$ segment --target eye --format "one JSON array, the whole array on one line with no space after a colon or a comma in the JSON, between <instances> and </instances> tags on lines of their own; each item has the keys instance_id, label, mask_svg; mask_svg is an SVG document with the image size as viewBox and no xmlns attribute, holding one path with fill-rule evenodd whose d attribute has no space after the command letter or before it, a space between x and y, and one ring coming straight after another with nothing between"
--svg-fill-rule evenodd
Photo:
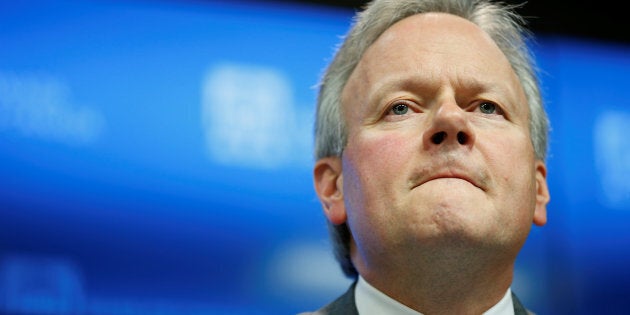
<instances>
[{"instance_id":1,"label":"eye","mask_svg":"<svg viewBox=\"0 0 630 315\"><path fill-rule=\"evenodd\" d=\"M495 104L491 102L482 102L478 107L480 112L484 114L490 114L503 115L503 112L500 107L499 107Z\"/></svg>"},{"instance_id":2,"label":"eye","mask_svg":"<svg viewBox=\"0 0 630 315\"><path fill-rule=\"evenodd\" d=\"M393 105L391 109L391 113L392 113L395 115L405 115L409 110L409 106L405 104L399 103L394 105Z\"/></svg>"},{"instance_id":3,"label":"eye","mask_svg":"<svg viewBox=\"0 0 630 315\"><path fill-rule=\"evenodd\" d=\"M496 105L488 102L483 102L485 103L480 104L479 108L482 113L487 114L493 114L496 110Z\"/></svg>"}]
</instances>

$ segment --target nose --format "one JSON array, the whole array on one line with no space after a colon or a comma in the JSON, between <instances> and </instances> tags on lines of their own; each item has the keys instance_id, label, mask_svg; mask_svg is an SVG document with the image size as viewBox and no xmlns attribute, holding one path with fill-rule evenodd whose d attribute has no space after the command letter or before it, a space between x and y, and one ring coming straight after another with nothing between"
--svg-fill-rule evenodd
<instances>
[{"instance_id":1,"label":"nose","mask_svg":"<svg viewBox=\"0 0 630 315\"><path fill-rule=\"evenodd\" d=\"M454 145L456 146L471 147L475 140L475 134L470 124L467 112L453 101L441 104L434 113L430 121L430 125L423 134L423 142L426 148L430 148Z\"/></svg>"}]
</instances>

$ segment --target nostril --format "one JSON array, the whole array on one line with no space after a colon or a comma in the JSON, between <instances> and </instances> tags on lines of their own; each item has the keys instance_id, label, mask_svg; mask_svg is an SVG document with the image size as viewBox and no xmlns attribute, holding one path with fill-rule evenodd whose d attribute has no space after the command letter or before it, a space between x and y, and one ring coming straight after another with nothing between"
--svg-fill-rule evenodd
<instances>
[{"instance_id":1,"label":"nostril","mask_svg":"<svg viewBox=\"0 0 630 315\"><path fill-rule=\"evenodd\" d=\"M467 134L463 132L458 132L457 135L457 140L459 144L463 144L462 145L467 143L468 139L469 138Z\"/></svg>"},{"instance_id":2,"label":"nostril","mask_svg":"<svg viewBox=\"0 0 630 315\"><path fill-rule=\"evenodd\" d=\"M443 142L447 135L446 132L437 132L439 133L435 133L431 138L431 141L435 144L439 144Z\"/></svg>"}]
</instances>

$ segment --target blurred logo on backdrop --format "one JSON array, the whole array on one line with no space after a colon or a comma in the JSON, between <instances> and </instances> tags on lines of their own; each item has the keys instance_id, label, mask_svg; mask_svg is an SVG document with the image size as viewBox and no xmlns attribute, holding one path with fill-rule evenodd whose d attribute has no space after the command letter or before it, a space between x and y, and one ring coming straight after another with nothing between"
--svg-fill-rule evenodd
<instances>
[{"instance_id":1,"label":"blurred logo on backdrop","mask_svg":"<svg viewBox=\"0 0 630 315\"><path fill-rule=\"evenodd\" d=\"M104 131L105 125L104 115L93 107L76 104L72 98L71 89L68 84L53 76L39 73L20 73L0 72L0 130L7 130L16 131L25 136L70 144L83 144L92 142L98 139Z\"/></svg>"},{"instance_id":2,"label":"blurred logo on backdrop","mask_svg":"<svg viewBox=\"0 0 630 315\"><path fill-rule=\"evenodd\" d=\"M311 107L296 106L290 81L285 74L276 68L257 65L247 65L235 63L222 63L210 68L207 72L202 84L202 119L207 151L211 159L218 164L259 169L272 169L288 165L310 165L312 146L311 136L312 116Z\"/></svg>"},{"instance_id":3,"label":"blurred logo on backdrop","mask_svg":"<svg viewBox=\"0 0 630 315\"><path fill-rule=\"evenodd\" d=\"M594 152L596 161L596 165L600 173L601 187L603 193L601 195L603 200L599 200L605 205L614 209L629 209L630 201L630 144L627 140L630 123L630 113L619 111L605 111L597 117L594 128Z\"/></svg>"},{"instance_id":4,"label":"blurred logo on backdrop","mask_svg":"<svg viewBox=\"0 0 630 315\"><path fill-rule=\"evenodd\" d=\"M75 264L65 259L45 257L11 255L4 258L0 266L0 310L4 314L83 314L85 306L85 299L81 274Z\"/></svg>"}]
</instances>

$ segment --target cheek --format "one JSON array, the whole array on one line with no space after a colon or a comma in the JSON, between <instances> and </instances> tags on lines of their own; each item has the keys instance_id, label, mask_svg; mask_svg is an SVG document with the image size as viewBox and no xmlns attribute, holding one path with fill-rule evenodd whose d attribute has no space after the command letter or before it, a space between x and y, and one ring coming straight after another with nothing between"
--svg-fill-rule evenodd
<instances>
[{"instance_id":1,"label":"cheek","mask_svg":"<svg viewBox=\"0 0 630 315\"><path fill-rule=\"evenodd\" d=\"M519 130L505 130L501 136L483 135L486 141L483 141L485 145L483 149L485 153L485 158L492 167L500 170L503 177L510 177L513 172L530 171L533 166L534 156L533 147L528 135Z\"/></svg>"},{"instance_id":2,"label":"cheek","mask_svg":"<svg viewBox=\"0 0 630 315\"><path fill-rule=\"evenodd\" d=\"M408 136L403 133L391 132L384 135L371 134L367 133L349 140L350 145L344 151L345 160L344 171L347 167L355 172L357 176L363 180L374 180L378 182L386 181L389 177L402 175L405 167L413 153L413 146Z\"/></svg>"},{"instance_id":3,"label":"cheek","mask_svg":"<svg viewBox=\"0 0 630 315\"><path fill-rule=\"evenodd\" d=\"M363 209L367 211L381 211L386 204L391 203L396 194L396 188L405 181L405 168L409 163L412 147L406 137L401 134L392 133L385 135L375 135L363 134L348 140L349 144L343 152L342 165L344 180L344 196L350 209Z\"/></svg>"},{"instance_id":4,"label":"cheek","mask_svg":"<svg viewBox=\"0 0 630 315\"><path fill-rule=\"evenodd\" d=\"M343 182L343 192L346 209L348 226L352 232L359 253L366 256L368 252L381 252L380 244L385 244L387 239L395 239L396 230L391 228L395 215L395 211L401 192L398 188L405 183L406 174L405 165L409 164L411 146L404 136L389 132L387 135L363 134L359 137L350 138L342 158Z\"/></svg>"},{"instance_id":5,"label":"cheek","mask_svg":"<svg viewBox=\"0 0 630 315\"><path fill-rule=\"evenodd\" d=\"M535 160L532 146L528 136L518 133L515 136L503 138L492 143L486 152L489 152L486 157L489 165L490 172L494 173L494 178L499 189L497 193L510 196L509 198L504 196L498 200L510 203L517 209L522 209L521 213L524 214L528 213L527 209L533 206L535 198Z\"/></svg>"}]
</instances>

